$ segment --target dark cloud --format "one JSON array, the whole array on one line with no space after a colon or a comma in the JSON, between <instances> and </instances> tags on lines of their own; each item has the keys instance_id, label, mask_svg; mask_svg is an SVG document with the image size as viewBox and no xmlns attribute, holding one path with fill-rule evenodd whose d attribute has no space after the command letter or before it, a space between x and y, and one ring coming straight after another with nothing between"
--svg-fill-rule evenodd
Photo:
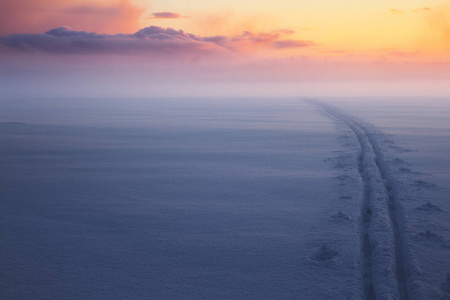
<instances>
[{"instance_id":1,"label":"dark cloud","mask_svg":"<svg viewBox=\"0 0 450 300\"><path fill-rule=\"evenodd\" d=\"M225 36L210 36L212 37L207 37L203 38L205 41L214 43L218 45L225 46L229 43L229 38Z\"/></svg>"},{"instance_id":2,"label":"dark cloud","mask_svg":"<svg viewBox=\"0 0 450 300\"><path fill-rule=\"evenodd\" d=\"M155 12L148 18L153 19L172 19L185 18L189 18L186 16L182 16L181 14L172 12Z\"/></svg>"},{"instance_id":3,"label":"dark cloud","mask_svg":"<svg viewBox=\"0 0 450 300\"><path fill-rule=\"evenodd\" d=\"M68 27L64 26L56 28L54 28L44 33L48 35L55 37L64 37L77 38L75 37L84 38L92 38L107 37L112 35L105 35L107 34L101 35L97 34L93 32L89 33L84 31L75 31Z\"/></svg>"},{"instance_id":4,"label":"dark cloud","mask_svg":"<svg viewBox=\"0 0 450 300\"><path fill-rule=\"evenodd\" d=\"M134 34L135 37L142 38L146 38L156 40L186 40L205 41L202 37L191 34L186 33L182 30L176 30L172 28L164 28L156 26L152 26L141 29Z\"/></svg>"},{"instance_id":5,"label":"dark cloud","mask_svg":"<svg viewBox=\"0 0 450 300\"><path fill-rule=\"evenodd\" d=\"M94 32L78 31L73 30L68 27L60 27L52 29L42 34L13 34L6 37L0 37L0 49L12 52L26 52L72 54L106 53L115 54L160 53L173 53L186 54L197 52L231 51L238 51L243 47L247 49L264 47L278 49L283 48L306 47L315 44L308 41L286 40L280 40L281 34L290 34L290 32L253 33L246 31L242 34L233 37L217 36L203 37L170 28L164 28L156 26L151 26L141 29L133 34L99 34Z\"/></svg>"},{"instance_id":6,"label":"dark cloud","mask_svg":"<svg viewBox=\"0 0 450 300\"><path fill-rule=\"evenodd\" d=\"M50 30L43 34L15 34L0 38L0 45L7 49L14 51L53 53L68 54L103 53L110 53L121 54L147 52L180 52L200 50L205 50L207 45L214 46L214 43L210 43L199 37L169 28L164 28L152 26L140 30L134 34L98 34L93 32L75 31L67 27L61 27Z\"/></svg>"}]
</instances>

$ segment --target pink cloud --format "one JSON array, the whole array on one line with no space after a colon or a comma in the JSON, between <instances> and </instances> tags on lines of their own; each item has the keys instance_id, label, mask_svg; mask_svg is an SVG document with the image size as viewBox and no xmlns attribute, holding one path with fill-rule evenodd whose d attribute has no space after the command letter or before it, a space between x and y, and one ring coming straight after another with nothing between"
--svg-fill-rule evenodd
<instances>
[{"instance_id":1,"label":"pink cloud","mask_svg":"<svg viewBox=\"0 0 450 300\"><path fill-rule=\"evenodd\" d=\"M281 40L273 42L273 47L276 48L295 48L306 47L314 45L317 45L313 42L311 41L293 40L290 39L286 40Z\"/></svg>"},{"instance_id":2,"label":"pink cloud","mask_svg":"<svg viewBox=\"0 0 450 300\"><path fill-rule=\"evenodd\" d=\"M188 16L184 16L178 13L170 12L155 12L148 18L153 19L172 19L185 18L189 18Z\"/></svg>"}]
</instances>

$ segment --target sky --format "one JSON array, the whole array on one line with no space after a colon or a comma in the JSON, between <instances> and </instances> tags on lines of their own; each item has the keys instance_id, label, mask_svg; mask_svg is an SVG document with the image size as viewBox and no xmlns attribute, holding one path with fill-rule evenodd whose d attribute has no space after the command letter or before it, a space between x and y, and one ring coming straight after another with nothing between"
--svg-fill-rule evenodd
<instances>
[{"instance_id":1,"label":"sky","mask_svg":"<svg viewBox=\"0 0 450 300\"><path fill-rule=\"evenodd\" d=\"M450 89L450 1L432 0L363 1L351 0L316 0L312 1L284 0L194 0L190 1L172 0L69 0L0 0L0 96L179 96L316 96L351 95L448 96Z\"/></svg>"}]
</instances>

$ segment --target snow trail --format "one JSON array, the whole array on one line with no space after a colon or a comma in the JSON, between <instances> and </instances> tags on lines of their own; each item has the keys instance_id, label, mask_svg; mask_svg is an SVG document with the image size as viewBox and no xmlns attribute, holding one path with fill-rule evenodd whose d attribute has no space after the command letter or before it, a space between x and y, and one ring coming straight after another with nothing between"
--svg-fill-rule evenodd
<instances>
[{"instance_id":1,"label":"snow trail","mask_svg":"<svg viewBox=\"0 0 450 300\"><path fill-rule=\"evenodd\" d=\"M364 198L362 203L360 233L363 260L364 298L368 300L373 299L398 299L405 300L409 298L407 289L408 281L405 265L407 261L404 257L406 243L402 241L406 238L399 225L399 205L394 192L395 181L390 174L382 152L372 132L359 122L328 105L314 101L308 101L312 104L322 109L332 118L341 121L352 130L359 142L360 146L359 172L364 184Z\"/></svg>"}]
</instances>

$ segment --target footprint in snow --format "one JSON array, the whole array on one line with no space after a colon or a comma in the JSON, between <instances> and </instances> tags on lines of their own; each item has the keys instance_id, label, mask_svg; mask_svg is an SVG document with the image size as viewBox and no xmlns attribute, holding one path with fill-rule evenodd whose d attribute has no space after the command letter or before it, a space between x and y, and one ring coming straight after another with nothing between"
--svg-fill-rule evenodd
<instances>
[{"instance_id":1,"label":"footprint in snow","mask_svg":"<svg viewBox=\"0 0 450 300\"><path fill-rule=\"evenodd\" d=\"M435 205L430 202L428 202L418 207L416 207L417 210L432 211L441 211L443 210L439 207Z\"/></svg>"},{"instance_id":2,"label":"footprint in snow","mask_svg":"<svg viewBox=\"0 0 450 300\"><path fill-rule=\"evenodd\" d=\"M339 211L331 216L331 217L333 220L340 221L345 221L350 220L350 217L349 216L345 214L340 211Z\"/></svg>"},{"instance_id":3,"label":"footprint in snow","mask_svg":"<svg viewBox=\"0 0 450 300\"><path fill-rule=\"evenodd\" d=\"M398 171L405 173L412 173L413 171L411 169L402 167L398 169L400 170Z\"/></svg>"},{"instance_id":4,"label":"footprint in snow","mask_svg":"<svg viewBox=\"0 0 450 300\"><path fill-rule=\"evenodd\" d=\"M393 145L389 145L388 147L389 149L397 152L398 153L402 153L413 152L413 150L407 149L399 146Z\"/></svg>"},{"instance_id":5,"label":"footprint in snow","mask_svg":"<svg viewBox=\"0 0 450 300\"><path fill-rule=\"evenodd\" d=\"M444 237L441 235L436 234L431 232L428 230L426 230L426 231L418 233L416 236L419 238L427 239L431 239L444 240Z\"/></svg>"},{"instance_id":6,"label":"footprint in snow","mask_svg":"<svg viewBox=\"0 0 450 300\"><path fill-rule=\"evenodd\" d=\"M410 185L415 187L420 188L434 189L438 188L438 186L432 183L429 183L422 180L417 180L410 184Z\"/></svg>"},{"instance_id":7,"label":"footprint in snow","mask_svg":"<svg viewBox=\"0 0 450 300\"><path fill-rule=\"evenodd\" d=\"M416 171L414 171L408 168L402 167L398 169L400 170L399 171L406 174L420 175L421 173L423 176L423 173Z\"/></svg>"},{"instance_id":8,"label":"footprint in snow","mask_svg":"<svg viewBox=\"0 0 450 300\"><path fill-rule=\"evenodd\" d=\"M349 175L345 174L341 175L339 175L335 177L337 179L341 181L349 180L353 178Z\"/></svg>"},{"instance_id":9,"label":"footprint in snow","mask_svg":"<svg viewBox=\"0 0 450 300\"><path fill-rule=\"evenodd\" d=\"M442 235L440 235L433 233L428 230L424 231L426 232L421 232L416 235L416 238L421 239L429 240L440 241L439 246L445 249L450 249L450 244L448 240Z\"/></svg>"},{"instance_id":10,"label":"footprint in snow","mask_svg":"<svg viewBox=\"0 0 450 300\"><path fill-rule=\"evenodd\" d=\"M334 257L338 255L338 252L331 248L325 243L317 250L317 252L310 256L312 260L321 261L328 261L332 259Z\"/></svg>"},{"instance_id":11,"label":"footprint in snow","mask_svg":"<svg viewBox=\"0 0 450 300\"><path fill-rule=\"evenodd\" d=\"M344 169L349 167L349 163L347 161L352 158L351 157L350 155L343 155L333 158L328 158L324 160L325 162L330 163L331 163L333 168L336 169Z\"/></svg>"},{"instance_id":12,"label":"footprint in snow","mask_svg":"<svg viewBox=\"0 0 450 300\"><path fill-rule=\"evenodd\" d=\"M399 158L396 158L390 161L394 164L400 165L403 164L405 164L407 163L403 160Z\"/></svg>"}]
</instances>

